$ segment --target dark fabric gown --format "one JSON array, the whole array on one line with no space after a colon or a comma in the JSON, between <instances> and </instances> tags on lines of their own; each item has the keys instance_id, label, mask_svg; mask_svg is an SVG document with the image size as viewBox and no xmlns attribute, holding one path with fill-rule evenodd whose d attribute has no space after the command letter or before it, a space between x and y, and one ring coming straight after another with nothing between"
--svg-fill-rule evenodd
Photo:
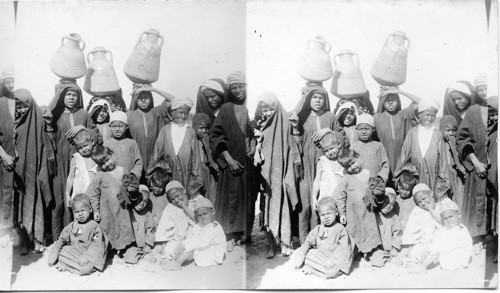
<instances>
[{"instance_id":1,"label":"dark fabric gown","mask_svg":"<svg viewBox=\"0 0 500 293\"><path fill-rule=\"evenodd\" d=\"M44 130L44 122L42 118L42 112L28 91L24 89L19 89L14 92L14 96L29 107L26 113L15 121L9 112L8 97L0 97L0 144L7 154L16 158L14 171L8 172L2 163L0 167L0 210L0 228L10 228L19 223L25 227L31 240L35 239L42 243L44 239L45 212L52 199L52 194L49 184L49 173L48 168L49 160L54 160L53 151ZM52 152L52 156L48 156Z\"/></svg>"},{"instance_id":2,"label":"dark fabric gown","mask_svg":"<svg viewBox=\"0 0 500 293\"><path fill-rule=\"evenodd\" d=\"M425 156L422 155L419 144L418 135L418 127L413 127L408 133L403 145L400 158L398 162L395 174L399 174L400 172L407 163L410 163L417 167L419 174L419 182L424 183L433 191L435 198L440 198L448 193L451 187L449 177L446 158L446 151L447 153L442 135L438 129L434 130L430 144Z\"/></svg>"},{"instance_id":3,"label":"dark fabric gown","mask_svg":"<svg viewBox=\"0 0 500 293\"><path fill-rule=\"evenodd\" d=\"M48 107L53 116L52 125L54 132L54 137L57 165L57 174L53 181L53 187L55 202L52 218L53 238L55 241L64 227L71 222L71 215L69 209L65 208L64 203L64 197L67 177L69 173L69 165L71 157L76 151L76 147L69 142L65 136L66 132L74 126L79 125L94 129L95 127L91 121L91 117L83 107L83 101L80 88L74 83L67 82L57 84L55 95ZM65 95L69 88L77 89L78 97L77 103L71 112L65 111L64 100Z\"/></svg>"},{"instance_id":4,"label":"dark fabric gown","mask_svg":"<svg viewBox=\"0 0 500 293\"><path fill-rule=\"evenodd\" d=\"M172 125L169 123L162 128L156 141L154 151L149 166L148 174L152 172L153 168L161 161L165 162L171 167L172 173L172 180L178 180L185 188L189 197L191 197L199 191L203 184L203 180L198 167L200 163L200 159L198 155L197 144L197 140L195 132L192 127L187 127L183 141L177 154L175 154L174 146L172 141L171 132Z\"/></svg>"},{"instance_id":5,"label":"dark fabric gown","mask_svg":"<svg viewBox=\"0 0 500 293\"><path fill-rule=\"evenodd\" d=\"M212 125L215 120L216 116L215 116L213 111L210 107L208 103L207 99L203 93L202 89L201 85L198 90L196 106L196 113L203 113L207 114L211 122ZM224 82L224 81L220 79L215 78L213 79L209 79L216 82L220 84L224 90L224 94L221 95L221 94L214 90L212 90L222 98L222 102L223 104L228 102L229 100L229 93L227 87Z\"/></svg>"},{"instance_id":6,"label":"dark fabric gown","mask_svg":"<svg viewBox=\"0 0 500 293\"><path fill-rule=\"evenodd\" d=\"M457 121L459 125L460 125L463 119L456 108L454 103L452 99L448 87L445 92L444 101L443 112L443 116L450 115L454 117ZM462 83L468 87L471 93L473 93L473 97L470 97L462 93L460 94L467 98L469 102L469 107L475 104L479 104L484 105L484 101L479 97L474 94L474 91L472 86L470 82L466 81L459 81L457 82Z\"/></svg>"},{"instance_id":7,"label":"dark fabric gown","mask_svg":"<svg viewBox=\"0 0 500 293\"><path fill-rule=\"evenodd\" d=\"M462 221L473 237L484 235L491 231L496 229L498 187L497 152L497 133L498 117L497 111L490 107L488 109L488 113L491 117L488 122L489 126L488 128L483 121L481 111L486 107L478 105L474 105L468 109L457 133L457 144L460 158L467 171L467 175L465 187L465 195L462 207ZM481 179L477 174L473 165L468 156L470 153L474 153L478 159L480 161L488 166L487 170L488 174L487 178Z\"/></svg>"},{"instance_id":8,"label":"dark fabric gown","mask_svg":"<svg viewBox=\"0 0 500 293\"><path fill-rule=\"evenodd\" d=\"M231 103L226 103L221 107L212 127L210 133L210 143L214 157L220 169L220 176L217 185L217 195L215 203L215 218L222 226L225 233L246 232L247 236L251 236L251 229L253 225L255 200L257 196L255 182L255 172L253 162L249 156L253 156L252 152L253 130L249 124L248 110L243 117L236 118L235 107L245 107ZM222 153L225 149L228 151L232 158L244 166L243 172L238 175L232 175ZM243 120L241 124L245 126L244 132L240 126L239 120Z\"/></svg>"},{"instance_id":9,"label":"dark fabric gown","mask_svg":"<svg viewBox=\"0 0 500 293\"><path fill-rule=\"evenodd\" d=\"M127 115L130 133L132 137L138 144L145 172L149 169L149 164L153 154L156 140L163 126L165 126L169 116L168 111L170 103L164 101L158 106L154 107L153 100L151 96L151 107L146 113L137 108L137 100L140 93L135 93L132 98L129 111L127 111Z\"/></svg>"},{"instance_id":10,"label":"dark fabric gown","mask_svg":"<svg viewBox=\"0 0 500 293\"><path fill-rule=\"evenodd\" d=\"M384 146L389 160L390 170L388 186L394 187L392 181L397 163L401 155L401 152L404 141L409 130L418 124L416 113L416 104L411 104L406 108L401 110L401 102L398 94L397 96L398 103L397 114L392 115L385 111L383 105L388 95L384 95L379 101L378 110L373 116L376 129L376 134L379 140Z\"/></svg>"},{"instance_id":11,"label":"dark fabric gown","mask_svg":"<svg viewBox=\"0 0 500 293\"><path fill-rule=\"evenodd\" d=\"M359 140L351 145L351 149L355 150L359 155L359 157L362 167L370 171L370 177L375 177L380 176L386 183L389 176L389 166L388 157L386 151L384 147L381 143L376 141L364 142Z\"/></svg>"}]
</instances>

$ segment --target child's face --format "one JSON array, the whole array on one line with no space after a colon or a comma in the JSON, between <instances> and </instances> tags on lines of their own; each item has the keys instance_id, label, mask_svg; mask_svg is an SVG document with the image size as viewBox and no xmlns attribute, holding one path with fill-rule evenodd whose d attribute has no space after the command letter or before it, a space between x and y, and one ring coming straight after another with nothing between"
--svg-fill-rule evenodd
<instances>
[{"instance_id":1,"label":"child's face","mask_svg":"<svg viewBox=\"0 0 500 293\"><path fill-rule=\"evenodd\" d=\"M447 142L451 140L452 137L453 139L456 135L457 128L453 125L452 124L448 124L444 129L442 134L445 141Z\"/></svg>"},{"instance_id":2,"label":"child's face","mask_svg":"<svg viewBox=\"0 0 500 293\"><path fill-rule=\"evenodd\" d=\"M374 129L372 126L365 123L362 123L357 126L356 127L358 135L359 140L364 142L371 141L372 134L374 130Z\"/></svg>"},{"instance_id":3,"label":"child's face","mask_svg":"<svg viewBox=\"0 0 500 293\"><path fill-rule=\"evenodd\" d=\"M121 121L112 121L110 124L110 128L112 129L112 133L113 137L118 139L123 137L125 134L128 125Z\"/></svg>"},{"instance_id":4,"label":"child's face","mask_svg":"<svg viewBox=\"0 0 500 293\"><path fill-rule=\"evenodd\" d=\"M335 160L337 159L341 149L339 144L334 142L330 140L324 144L320 143L320 145L321 149L326 157L330 160Z\"/></svg>"},{"instance_id":5,"label":"child's face","mask_svg":"<svg viewBox=\"0 0 500 293\"><path fill-rule=\"evenodd\" d=\"M100 166L100 170L104 171L105 172L113 171L115 169L116 165L116 161L113 156L112 154L111 156L109 156L105 162Z\"/></svg>"},{"instance_id":6,"label":"child's face","mask_svg":"<svg viewBox=\"0 0 500 293\"><path fill-rule=\"evenodd\" d=\"M198 221L198 224L203 227L211 223L213 223L214 219L214 210L211 208L199 208L195 211L195 215Z\"/></svg>"},{"instance_id":7,"label":"child's face","mask_svg":"<svg viewBox=\"0 0 500 293\"><path fill-rule=\"evenodd\" d=\"M14 92L15 83L14 82L14 78L5 78L2 83L4 87L7 91L7 92L12 93Z\"/></svg>"},{"instance_id":8,"label":"child's face","mask_svg":"<svg viewBox=\"0 0 500 293\"><path fill-rule=\"evenodd\" d=\"M213 90L206 89L202 92L205 96L210 108L213 110L220 108L220 107L222 103L222 98L212 91Z\"/></svg>"},{"instance_id":9,"label":"child's face","mask_svg":"<svg viewBox=\"0 0 500 293\"><path fill-rule=\"evenodd\" d=\"M453 101L454 104L456 109L460 112L466 110L469 105L469 102L466 97L456 92L451 92L450 96Z\"/></svg>"},{"instance_id":10,"label":"child's face","mask_svg":"<svg viewBox=\"0 0 500 293\"><path fill-rule=\"evenodd\" d=\"M162 185L154 180L152 180L150 186L150 190L153 194L155 196L160 196L164 194L165 190L165 186L160 186Z\"/></svg>"},{"instance_id":11,"label":"child's face","mask_svg":"<svg viewBox=\"0 0 500 293\"><path fill-rule=\"evenodd\" d=\"M148 202L148 198L147 197L143 197L143 199L134 206L134 209L139 212L143 210L146 207Z\"/></svg>"},{"instance_id":12,"label":"child's face","mask_svg":"<svg viewBox=\"0 0 500 293\"><path fill-rule=\"evenodd\" d=\"M87 222L90 216L91 208L89 205L83 202L79 202L75 204L72 206L73 210L74 217L78 222L79 223L83 223Z\"/></svg>"},{"instance_id":13,"label":"child's face","mask_svg":"<svg viewBox=\"0 0 500 293\"><path fill-rule=\"evenodd\" d=\"M360 173L362 169L361 168L361 164L359 160L359 159L356 158L351 166L346 170L348 174L356 174Z\"/></svg>"},{"instance_id":14,"label":"child's face","mask_svg":"<svg viewBox=\"0 0 500 293\"><path fill-rule=\"evenodd\" d=\"M420 191L413 195L417 206L427 211L434 209L435 204L430 191Z\"/></svg>"},{"instance_id":15,"label":"child's face","mask_svg":"<svg viewBox=\"0 0 500 293\"><path fill-rule=\"evenodd\" d=\"M236 100L241 102L245 101L246 97L246 84L242 83L234 83L229 86L229 89L231 93L236 99Z\"/></svg>"},{"instance_id":16,"label":"child's face","mask_svg":"<svg viewBox=\"0 0 500 293\"><path fill-rule=\"evenodd\" d=\"M480 85L482 86L477 86L476 89L476 93L478 94L480 98L484 100L487 99L487 86L485 85Z\"/></svg>"},{"instance_id":17,"label":"child's face","mask_svg":"<svg viewBox=\"0 0 500 293\"><path fill-rule=\"evenodd\" d=\"M413 187L407 185L401 184L399 181L397 187L398 190L397 190L401 198L404 199L410 198L412 193L412 189Z\"/></svg>"},{"instance_id":18,"label":"child's face","mask_svg":"<svg viewBox=\"0 0 500 293\"><path fill-rule=\"evenodd\" d=\"M92 151L94 147L93 142L92 140L84 140L86 141L75 142L75 146L79 154L83 157L90 157Z\"/></svg>"},{"instance_id":19,"label":"child's face","mask_svg":"<svg viewBox=\"0 0 500 293\"><path fill-rule=\"evenodd\" d=\"M383 205L382 203L383 208L380 210L383 215L387 214L393 210L395 202L394 200L391 200L389 196L386 196L384 199Z\"/></svg>"},{"instance_id":20,"label":"child's face","mask_svg":"<svg viewBox=\"0 0 500 293\"><path fill-rule=\"evenodd\" d=\"M441 213L441 219L446 229L450 229L455 227L459 225L460 223L460 214L458 211L452 210L448 210Z\"/></svg>"},{"instance_id":21,"label":"child's face","mask_svg":"<svg viewBox=\"0 0 500 293\"><path fill-rule=\"evenodd\" d=\"M29 108L28 105L24 104L24 103L17 99L16 100L16 104L15 102L16 107L15 116L16 119L20 117L27 112Z\"/></svg>"},{"instance_id":22,"label":"child's face","mask_svg":"<svg viewBox=\"0 0 500 293\"><path fill-rule=\"evenodd\" d=\"M312 111L317 112L323 109L323 108L325 104L325 97L320 93L316 92L311 96L310 106L312 110Z\"/></svg>"},{"instance_id":23,"label":"child's face","mask_svg":"<svg viewBox=\"0 0 500 293\"><path fill-rule=\"evenodd\" d=\"M209 131L209 125L205 122L200 122L196 130L196 134L198 138L198 139L202 139L204 137L208 135Z\"/></svg>"},{"instance_id":24,"label":"child's face","mask_svg":"<svg viewBox=\"0 0 500 293\"><path fill-rule=\"evenodd\" d=\"M419 121L422 126L430 126L435 120L437 112L437 110L433 108L429 108L422 112L418 113Z\"/></svg>"},{"instance_id":25,"label":"child's face","mask_svg":"<svg viewBox=\"0 0 500 293\"><path fill-rule=\"evenodd\" d=\"M396 110L398 106L398 100L396 95L389 94L386 98L384 102L384 108L387 112L392 113L394 113Z\"/></svg>"},{"instance_id":26,"label":"child's face","mask_svg":"<svg viewBox=\"0 0 500 293\"><path fill-rule=\"evenodd\" d=\"M144 92L141 92L137 100L137 108L141 110L141 111L145 111L149 109L151 104L151 98L148 93Z\"/></svg>"},{"instance_id":27,"label":"child's face","mask_svg":"<svg viewBox=\"0 0 500 293\"><path fill-rule=\"evenodd\" d=\"M180 190L176 190L172 191L167 192L167 196L170 202L175 206L182 208L184 200L184 192Z\"/></svg>"},{"instance_id":28,"label":"child's face","mask_svg":"<svg viewBox=\"0 0 500 293\"><path fill-rule=\"evenodd\" d=\"M344 119L344 122L343 122L345 126L350 126L354 123L355 117L355 115L353 111L351 110L349 110Z\"/></svg>"},{"instance_id":29,"label":"child's face","mask_svg":"<svg viewBox=\"0 0 500 293\"><path fill-rule=\"evenodd\" d=\"M105 122L109 115L107 107L107 105L104 105L104 106L100 108L99 112L96 119L96 122L100 124Z\"/></svg>"},{"instance_id":30,"label":"child's face","mask_svg":"<svg viewBox=\"0 0 500 293\"><path fill-rule=\"evenodd\" d=\"M261 106L260 106L263 118L268 119L274 114L275 110L276 109L274 109L268 105L264 103L262 103Z\"/></svg>"},{"instance_id":31,"label":"child's face","mask_svg":"<svg viewBox=\"0 0 500 293\"><path fill-rule=\"evenodd\" d=\"M64 100L64 104L67 109L72 109L76 106L77 100L78 97L76 92L72 90L68 90L65 95Z\"/></svg>"},{"instance_id":32,"label":"child's face","mask_svg":"<svg viewBox=\"0 0 500 293\"><path fill-rule=\"evenodd\" d=\"M187 120L189 116L189 111L191 110L187 107L183 106L181 107L176 109L172 111L173 121L174 123L183 125Z\"/></svg>"},{"instance_id":33,"label":"child's face","mask_svg":"<svg viewBox=\"0 0 500 293\"><path fill-rule=\"evenodd\" d=\"M326 205L324 206L320 206L318 210L318 215L319 213L320 220L323 225L328 227L333 225L335 222L336 212L335 208L330 205Z\"/></svg>"}]
</instances>

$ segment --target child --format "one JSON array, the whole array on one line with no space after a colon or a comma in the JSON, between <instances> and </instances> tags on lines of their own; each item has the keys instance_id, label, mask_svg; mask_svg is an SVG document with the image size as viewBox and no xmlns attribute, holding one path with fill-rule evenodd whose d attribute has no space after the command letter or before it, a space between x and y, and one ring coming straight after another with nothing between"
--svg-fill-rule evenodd
<instances>
[{"instance_id":1,"label":"child","mask_svg":"<svg viewBox=\"0 0 500 293\"><path fill-rule=\"evenodd\" d=\"M392 179L397 167L397 163L400 157L403 144L409 130L418 124L416 114L417 106L421 99L413 95L403 91L397 88L381 86L377 113L373 116L378 138L385 148L388 157L390 168L389 179L387 183L389 187L393 187ZM409 98L413 102L403 110L402 107L399 93Z\"/></svg>"},{"instance_id":2,"label":"child","mask_svg":"<svg viewBox=\"0 0 500 293\"><path fill-rule=\"evenodd\" d=\"M375 204L372 192L370 189L370 177L369 170L362 168L358 153L350 149L343 149L340 154L338 160L344 169L344 175L334 191L335 201L339 210L340 222L345 225L349 235L360 252L366 255L379 245L381 244L380 234L378 228L374 211Z\"/></svg>"},{"instance_id":3,"label":"child","mask_svg":"<svg viewBox=\"0 0 500 293\"><path fill-rule=\"evenodd\" d=\"M351 142L351 149L356 151L360 155L359 159L364 169L368 169L370 172L370 177L380 177L384 183L388 181L390 169L389 163L386 151L382 143L373 140L372 136L375 129L374 119L370 114L363 113L356 118L356 128L358 140L354 142Z\"/></svg>"},{"instance_id":4,"label":"child","mask_svg":"<svg viewBox=\"0 0 500 293\"><path fill-rule=\"evenodd\" d=\"M464 187L465 179L467 173L465 167L460 163L456 141L456 134L458 127L458 122L452 115L447 115L440 118L439 127L445 143L447 168L448 169L451 187L451 197L457 204L461 208L463 204L465 193Z\"/></svg>"},{"instance_id":5,"label":"child","mask_svg":"<svg viewBox=\"0 0 500 293\"><path fill-rule=\"evenodd\" d=\"M408 255L409 261L418 263L423 260L423 255L428 248L432 240L437 229L441 228L440 219L437 213L436 203L433 197L432 192L428 186L423 183L418 183L413 190L413 196L416 206L412 211L410 215L402 236L402 241L403 249L401 255L403 257Z\"/></svg>"},{"instance_id":6,"label":"child","mask_svg":"<svg viewBox=\"0 0 500 293\"><path fill-rule=\"evenodd\" d=\"M460 223L460 213L458 205L452 201L448 201L440 207L441 217L444 227L436 232L434 237L429 247L428 253L421 263L407 267L409 271L415 273L425 273L429 266L438 262L443 270L454 270L467 268L470 262L472 254L472 239L466 227Z\"/></svg>"},{"instance_id":7,"label":"child","mask_svg":"<svg viewBox=\"0 0 500 293\"><path fill-rule=\"evenodd\" d=\"M312 217L313 217L317 220L316 212L318 201L325 197L334 197L333 193L340 179L343 175L343 168L338 161L338 156L344 145L344 137L339 132L326 128L315 133L312 138L314 143L323 151L324 155L320 157L316 167L316 174L313 185L313 191L311 194L311 204L313 211Z\"/></svg>"},{"instance_id":8,"label":"child","mask_svg":"<svg viewBox=\"0 0 500 293\"><path fill-rule=\"evenodd\" d=\"M101 99L92 104L89 110L89 113L93 123L96 125L98 131L102 138L102 143L106 143L112 136L112 132L109 125L110 121L110 116L112 111L111 108L111 104L105 99Z\"/></svg>"},{"instance_id":9,"label":"child","mask_svg":"<svg viewBox=\"0 0 500 293\"><path fill-rule=\"evenodd\" d=\"M345 132L348 139L345 143L344 147L347 147L351 144L357 141L358 139L356 128L357 118L360 115L358 107L355 103L348 101L341 104L335 113L338 122L341 127Z\"/></svg>"},{"instance_id":10,"label":"child","mask_svg":"<svg viewBox=\"0 0 500 293\"><path fill-rule=\"evenodd\" d=\"M214 209L212 204L207 198L199 198L194 206L197 223L194 227L192 233L178 246L176 256L173 261L170 261L163 264L163 268L167 270L180 270L185 261L194 259L196 265L205 267L215 265L222 265L227 247L225 234L220 224L214 220Z\"/></svg>"},{"instance_id":11,"label":"child","mask_svg":"<svg viewBox=\"0 0 500 293\"><path fill-rule=\"evenodd\" d=\"M169 202L165 208L161 216L161 219L157 227L155 237L155 252L153 256L150 260L154 262L160 253L164 259L171 260L175 258L176 249L182 240L184 240L194 225L194 214L192 210L188 208L187 202L185 199L185 190L180 182L173 180L168 183L165 189Z\"/></svg>"},{"instance_id":12,"label":"child","mask_svg":"<svg viewBox=\"0 0 500 293\"><path fill-rule=\"evenodd\" d=\"M401 222L402 230L404 230L410 214L416 205L414 200L412 197L412 191L415 186L418 182L418 170L409 162L401 171L399 174L395 174L395 183L397 190L399 196L396 198L399 208L398 216L399 216Z\"/></svg>"},{"instance_id":13,"label":"child","mask_svg":"<svg viewBox=\"0 0 500 293\"><path fill-rule=\"evenodd\" d=\"M73 155L70 162L70 171L68 176L66 186L65 201L67 208L72 206L71 202L75 195L78 194L85 193L93 178L97 172L97 165L92 159L92 152L94 148L94 141L89 130L85 129L78 132L72 141L78 151Z\"/></svg>"},{"instance_id":14,"label":"child","mask_svg":"<svg viewBox=\"0 0 500 293\"><path fill-rule=\"evenodd\" d=\"M213 202L216 200L217 185L217 181L219 174L219 168L213 158L209 142L209 132L211 125L211 121L208 115L204 113L198 113L193 116L192 122L192 126L196 133L197 141L197 148L201 163L199 166L201 169L201 173L203 180L203 184L205 191L204 196Z\"/></svg>"},{"instance_id":15,"label":"child","mask_svg":"<svg viewBox=\"0 0 500 293\"><path fill-rule=\"evenodd\" d=\"M155 227L158 227L162 214L169 201L166 195L165 189L166 185L170 182L171 178L171 174L170 169L167 164L160 164L154 168L151 177L149 181L149 189L153 196L150 196L150 200L152 205L152 213L154 221Z\"/></svg>"},{"instance_id":16,"label":"child","mask_svg":"<svg viewBox=\"0 0 500 293\"><path fill-rule=\"evenodd\" d=\"M104 145L113 151L117 165L123 167L124 171L133 175L138 179L141 179L143 168L143 164L138 144L135 140L125 137L125 134L128 128L128 124L127 115L121 111L116 111L110 114L110 126L112 130L112 136Z\"/></svg>"},{"instance_id":17,"label":"child","mask_svg":"<svg viewBox=\"0 0 500 293\"><path fill-rule=\"evenodd\" d=\"M375 251L371 256L370 261L373 266L380 267L384 266L390 260L398 255L398 252L401 248L401 242L403 230L401 228L400 220L398 216L398 207L396 201L396 192L391 188L386 188L384 202L379 207L379 211L376 215L382 242L382 248Z\"/></svg>"},{"instance_id":18,"label":"child","mask_svg":"<svg viewBox=\"0 0 500 293\"><path fill-rule=\"evenodd\" d=\"M295 268L298 269L305 263L303 270L304 273L308 274L312 273L316 275L327 279L338 277L343 273L348 275L351 268L352 260L352 249L350 239L345 227L335 221L337 211L335 201L329 197L324 197L318 203L318 212L320 217L321 223L310 231L303 245L295 252Z\"/></svg>"},{"instance_id":19,"label":"child","mask_svg":"<svg viewBox=\"0 0 500 293\"><path fill-rule=\"evenodd\" d=\"M87 189L87 195L90 197L95 220L99 222L100 226L110 243L111 247L117 251L123 250L133 242L135 241L133 228L129 211L123 201L123 196L121 202L119 199L123 179L126 174L123 167L118 166L112 150L102 145L98 145L94 149L92 156L98 167L98 172Z\"/></svg>"},{"instance_id":20,"label":"child","mask_svg":"<svg viewBox=\"0 0 500 293\"><path fill-rule=\"evenodd\" d=\"M124 254L124 262L134 264L140 261L143 257L151 252L154 246L155 240L155 229L153 217L151 211L151 205L149 199L149 191L146 185L139 185L139 191L136 195L137 197L131 199L131 203L133 207L132 212L131 210L132 225L134 229L135 241L135 246L128 248Z\"/></svg>"},{"instance_id":21,"label":"child","mask_svg":"<svg viewBox=\"0 0 500 293\"><path fill-rule=\"evenodd\" d=\"M153 154L149 165L150 169L162 160L168 164L172 171L172 178L180 182L186 187L187 193L190 199L199 194L203 184L203 180L199 168L200 160L196 148L197 145L195 132L188 122L189 113L194 103L188 98L182 99L178 98L173 100L170 109L173 121L162 128L156 141Z\"/></svg>"},{"instance_id":22,"label":"child","mask_svg":"<svg viewBox=\"0 0 500 293\"><path fill-rule=\"evenodd\" d=\"M105 236L98 223L91 219L92 208L89 197L84 194L77 194L74 198L72 204L73 215L75 220L63 229L59 238L53 245L48 258L48 265L51 266L55 264L59 271L66 271L79 275L87 275L93 273L96 269L102 271L104 267L106 256L106 245Z\"/></svg>"},{"instance_id":23,"label":"child","mask_svg":"<svg viewBox=\"0 0 500 293\"><path fill-rule=\"evenodd\" d=\"M400 158L395 173L399 173L402 168L409 162L416 166L419 173L419 179L421 183L425 183L433 192L434 196L439 199L446 195L450 188L446 158L446 151L441 133L433 124L439 107L439 103L432 101L423 101L419 103L418 110L419 125L411 129L405 139Z\"/></svg>"}]
</instances>

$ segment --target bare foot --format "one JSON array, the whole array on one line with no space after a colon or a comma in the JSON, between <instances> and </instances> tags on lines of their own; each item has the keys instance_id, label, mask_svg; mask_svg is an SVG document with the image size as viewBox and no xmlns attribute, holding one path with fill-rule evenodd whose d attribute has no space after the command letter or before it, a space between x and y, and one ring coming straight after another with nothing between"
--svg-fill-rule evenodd
<instances>
[{"instance_id":1,"label":"bare foot","mask_svg":"<svg viewBox=\"0 0 500 293\"><path fill-rule=\"evenodd\" d=\"M291 255L292 253L291 245L288 245L284 243L281 243L281 252L282 256L283 256L287 257Z\"/></svg>"},{"instance_id":2,"label":"bare foot","mask_svg":"<svg viewBox=\"0 0 500 293\"><path fill-rule=\"evenodd\" d=\"M53 266L60 272L64 272L66 271L66 267L65 269L61 264L58 263Z\"/></svg>"},{"instance_id":3,"label":"bare foot","mask_svg":"<svg viewBox=\"0 0 500 293\"><path fill-rule=\"evenodd\" d=\"M42 253L44 252L46 248L43 244L44 243L42 243L37 240L35 240L35 249L34 249L36 253Z\"/></svg>"},{"instance_id":4,"label":"bare foot","mask_svg":"<svg viewBox=\"0 0 500 293\"><path fill-rule=\"evenodd\" d=\"M300 270L306 275L308 275L312 274L312 271L310 267L306 265Z\"/></svg>"},{"instance_id":5,"label":"bare foot","mask_svg":"<svg viewBox=\"0 0 500 293\"><path fill-rule=\"evenodd\" d=\"M268 251L266 257L267 259L271 259L274 258L276 254L276 250L274 246L272 245L270 245L268 249Z\"/></svg>"}]
</instances>

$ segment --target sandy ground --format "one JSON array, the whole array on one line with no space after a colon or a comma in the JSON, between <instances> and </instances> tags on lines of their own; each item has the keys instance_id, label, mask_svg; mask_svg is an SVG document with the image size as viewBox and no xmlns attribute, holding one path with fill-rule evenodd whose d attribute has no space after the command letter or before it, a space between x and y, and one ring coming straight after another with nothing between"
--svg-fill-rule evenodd
<instances>
[{"instance_id":1,"label":"sandy ground","mask_svg":"<svg viewBox=\"0 0 500 293\"><path fill-rule=\"evenodd\" d=\"M313 276L308 276L294 269L292 258L279 255L270 260L266 259L267 247L265 235L255 224L253 236L253 243L244 249L237 246L232 252L227 253L224 265L207 268L200 268L191 263L178 272L163 271L158 265L143 261L136 265L121 264L118 258L109 259L104 272L97 272L92 275L80 277L67 272L59 272L54 268L50 268L46 265L48 253L38 254L31 252L26 256L18 256L18 248L14 246L11 273L11 290L104 290L109 289L122 290L187 289L335 289L396 288L496 288L498 266L492 262L495 252L491 249L483 250L480 255L475 256L469 268L465 270L447 272L437 268L430 270L424 275L409 274L401 268L390 264L383 268L374 268L355 262L350 274L331 280L326 280ZM6 269L5 262L2 258L2 267ZM3 286L1 289L10 289Z\"/></svg>"}]
</instances>

